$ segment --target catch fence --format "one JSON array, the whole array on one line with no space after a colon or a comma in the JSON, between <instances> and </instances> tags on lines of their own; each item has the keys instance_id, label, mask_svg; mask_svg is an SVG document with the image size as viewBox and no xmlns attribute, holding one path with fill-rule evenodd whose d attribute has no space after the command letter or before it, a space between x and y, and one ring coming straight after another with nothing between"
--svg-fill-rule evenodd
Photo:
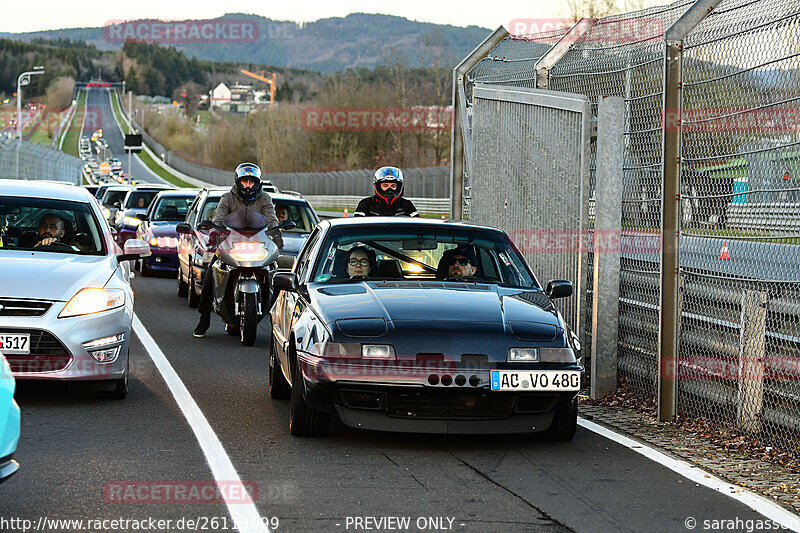
<instances>
[{"instance_id":1,"label":"catch fence","mask_svg":"<svg viewBox=\"0 0 800 533\"><path fill-rule=\"evenodd\" d=\"M489 168L475 169L477 155L487 147L475 130L480 127L480 89L488 85L586 95L597 118L599 101L610 95L624 99L619 234L622 241L643 236L657 241L659 246L623 246L619 252L617 340L614 353L597 353L617 360L618 374L638 396L657 399L662 420L677 414L711 420L720 427L734 427L796 451L800 429L800 232L797 220L800 189L800 0L679 0L671 4L582 22L544 34L510 36L500 28L454 71L453 214L484 223L490 218L474 209L487 186L474 180L513 165L530 169L534 163L526 152L497 154ZM588 227L586 242L592 243L598 171L597 143L593 138L589 148ZM586 251L589 267L576 282L587 287L585 331L588 339L597 332L593 325L594 252L590 245ZM528 226L530 218L506 218L499 225L511 234L542 229ZM551 197L553 217L562 216L577 197ZM546 178L530 172L530 192L553 186ZM510 122L501 125L509 133L520 126ZM555 127L547 135L563 134Z\"/></svg>"}]
</instances>

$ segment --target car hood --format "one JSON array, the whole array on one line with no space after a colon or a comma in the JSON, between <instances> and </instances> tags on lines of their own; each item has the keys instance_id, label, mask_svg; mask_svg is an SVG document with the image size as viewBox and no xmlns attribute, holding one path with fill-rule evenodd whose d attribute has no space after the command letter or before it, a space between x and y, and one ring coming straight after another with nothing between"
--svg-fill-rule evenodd
<instances>
[{"instance_id":1,"label":"car hood","mask_svg":"<svg viewBox=\"0 0 800 533\"><path fill-rule=\"evenodd\" d=\"M44 252L0 251L0 297L23 298L67 301L79 290L86 287L104 287L116 267L116 259L111 256L84 256Z\"/></svg>"},{"instance_id":2,"label":"car hood","mask_svg":"<svg viewBox=\"0 0 800 533\"><path fill-rule=\"evenodd\" d=\"M376 336L359 334L381 329L383 321L388 332L446 332L450 334L460 332L467 334L483 333L488 335L509 334L519 339L533 341L556 341L564 332L557 312L551 301L542 291L510 288L486 284L465 284L441 282L357 282L340 284L309 284L309 295L322 318L332 331L337 330L348 336Z\"/></svg>"},{"instance_id":3,"label":"car hood","mask_svg":"<svg viewBox=\"0 0 800 533\"><path fill-rule=\"evenodd\" d=\"M177 237L178 234L175 228L179 222L167 221L154 221L149 224L149 230L154 236Z\"/></svg>"}]
</instances>

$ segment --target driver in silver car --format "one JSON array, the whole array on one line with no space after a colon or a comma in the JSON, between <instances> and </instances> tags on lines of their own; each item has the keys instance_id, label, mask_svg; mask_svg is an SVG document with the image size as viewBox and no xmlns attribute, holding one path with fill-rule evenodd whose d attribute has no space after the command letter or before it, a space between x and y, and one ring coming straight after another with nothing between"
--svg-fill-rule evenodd
<instances>
[{"instance_id":1,"label":"driver in silver car","mask_svg":"<svg viewBox=\"0 0 800 533\"><path fill-rule=\"evenodd\" d=\"M58 215L54 213L47 213L42 218L37 229L39 240L33 247L49 245L61 240L65 234L65 227L64 220Z\"/></svg>"}]
</instances>

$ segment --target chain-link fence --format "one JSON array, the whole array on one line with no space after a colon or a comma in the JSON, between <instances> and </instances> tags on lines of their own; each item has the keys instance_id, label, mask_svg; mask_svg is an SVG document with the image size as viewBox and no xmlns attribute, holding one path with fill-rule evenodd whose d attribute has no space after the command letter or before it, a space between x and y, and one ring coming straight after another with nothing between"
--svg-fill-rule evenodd
<instances>
[{"instance_id":1,"label":"chain-link fence","mask_svg":"<svg viewBox=\"0 0 800 533\"><path fill-rule=\"evenodd\" d=\"M0 179L52 180L69 182L78 185L82 184L82 168L85 162L80 159L42 145L20 140L5 132L0 134Z\"/></svg>"},{"instance_id":2,"label":"chain-link fence","mask_svg":"<svg viewBox=\"0 0 800 533\"><path fill-rule=\"evenodd\" d=\"M461 108L464 136L472 135L473 89L477 83L539 88L588 95L596 116L598 98L621 95L625 102L624 153L621 230L623 238L644 237L670 244L671 235L662 228L662 206L679 207L677 225L679 231L678 312L677 409L683 416L707 418L797 450L800 431L800 111L800 0L679 0L671 4L576 24L573 28L501 39L467 72L463 81L465 101ZM622 251L620 276L618 370L632 390L645 398L654 398L658 392L660 339L663 335L661 252L630 247ZM464 161L463 189L464 215L475 189L466 155ZM594 196L597 143L591 142L590 202ZM663 190L670 187L670 171L681 188L664 196ZM592 295L590 290L585 307L591 327ZM687 30L672 44L666 37ZM592 268L588 269L586 283L592 288ZM497 159L498 169L510 163ZM664 151L674 142L674 153Z\"/></svg>"}]
</instances>

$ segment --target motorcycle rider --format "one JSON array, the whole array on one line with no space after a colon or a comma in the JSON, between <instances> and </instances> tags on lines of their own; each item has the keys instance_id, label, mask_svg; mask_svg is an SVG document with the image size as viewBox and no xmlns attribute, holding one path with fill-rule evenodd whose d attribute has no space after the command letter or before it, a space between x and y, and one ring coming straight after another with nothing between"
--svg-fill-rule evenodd
<instances>
[{"instance_id":1,"label":"motorcycle rider","mask_svg":"<svg viewBox=\"0 0 800 533\"><path fill-rule=\"evenodd\" d=\"M230 214L245 209L253 210L265 216L269 222L269 228L277 227L278 221L271 197L262 190L261 169L254 163L241 163L235 170L235 182L230 191L223 194L216 209L212 220L215 225L221 226L224 218ZM209 264L204 278L199 306L200 319L192 334L196 337L203 337L210 325L210 315L212 310L213 292L213 285L212 266L217 258L216 254ZM278 248L283 249L283 241L279 231L271 236Z\"/></svg>"},{"instance_id":2,"label":"motorcycle rider","mask_svg":"<svg viewBox=\"0 0 800 533\"><path fill-rule=\"evenodd\" d=\"M403 216L418 217L419 213L412 202L402 197L404 180L402 171L398 167L387 166L377 169L374 175L374 195L361 200L355 210L354 216Z\"/></svg>"}]
</instances>

